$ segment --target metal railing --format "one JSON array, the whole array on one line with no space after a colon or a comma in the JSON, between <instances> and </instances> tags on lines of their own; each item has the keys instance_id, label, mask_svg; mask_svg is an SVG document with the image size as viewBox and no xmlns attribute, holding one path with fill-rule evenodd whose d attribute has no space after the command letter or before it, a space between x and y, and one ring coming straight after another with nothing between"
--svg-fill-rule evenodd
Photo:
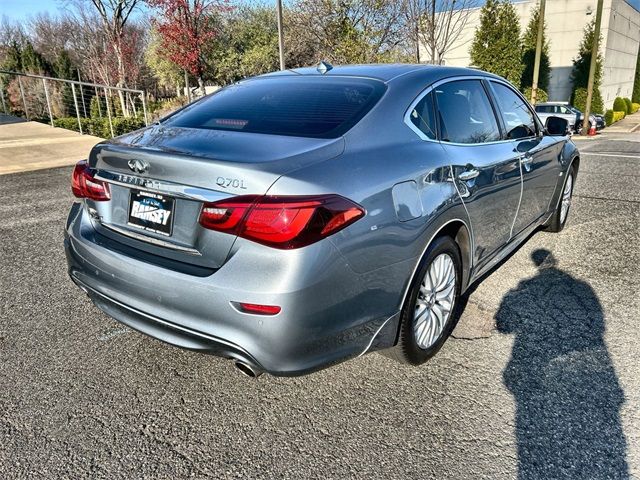
<instances>
[{"instance_id":1,"label":"metal railing","mask_svg":"<svg viewBox=\"0 0 640 480\"><path fill-rule=\"evenodd\" d=\"M4 113L39 121L76 130L82 134L87 133L105 137L109 135L113 138L127 129L131 130L149 123L146 94L143 90L115 87L87 82L0 70L0 107Z\"/></svg>"}]
</instances>

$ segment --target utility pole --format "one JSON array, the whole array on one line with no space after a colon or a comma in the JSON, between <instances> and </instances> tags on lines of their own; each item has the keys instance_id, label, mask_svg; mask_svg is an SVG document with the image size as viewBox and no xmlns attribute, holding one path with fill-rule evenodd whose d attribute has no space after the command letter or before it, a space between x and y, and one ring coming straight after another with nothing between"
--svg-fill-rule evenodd
<instances>
[{"instance_id":1,"label":"utility pole","mask_svg":"<svg viewBox=\"0 0 640 480\"><path fill-rule=\"evenodd\" d=\"M278 37L279 45L279 52L280 70L285 70L284 49L283 26L282 1L283 0L277 0L276 4L277 10Z\"/></svg>"},{"instance_id":2,"label":"utility pole","mask_svg":"<svg viewBox=\"0 0 640 480\"><path fill-rule=\"evenodd\" d=\"M537 98L538 84L541 57L543 46L543 39L545 15L545 6L546 0L540 0L539 12L538 27L535 58L531 94L531 104L535 105Z\"/></svg>"},{"instance_id":3,"label":"utility pole","mask_svg":"<svg viewBox=\"0 0 640 480\"><path fill-rule=\"evenodd\" d=\"M436 30L435 26L436 12L436 0L431 0L431 24L430 26L431 30L430 35L431 43L431 64L435 64L440 62L436 62L436 43L435 38Z\"/></svg>"},{"instance_id":4,"label":"utility pole","mask_svg":"<svg viewBox=\"0 0 640 480\"><path fill-rule=\"evenodd\" d=\"M597 65L597 60L599 48L600 31L603 7L603 0L598 0L595 24L594 29L594 35L591 56L590 66L587 89L587 96L583 124L583 134L587 135L590 127L590 120L591 106L595 77L595 73Z\"/></svg>"}]
</instances>

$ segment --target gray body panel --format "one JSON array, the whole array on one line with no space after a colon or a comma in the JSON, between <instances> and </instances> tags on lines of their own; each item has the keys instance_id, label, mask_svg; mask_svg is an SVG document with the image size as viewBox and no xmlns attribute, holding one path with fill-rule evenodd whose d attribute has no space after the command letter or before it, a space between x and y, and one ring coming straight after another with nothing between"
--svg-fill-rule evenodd
<instances>
[{"instance_id":1,"label":"gray body panel","mask_svg":"<svg viewBox=\"0 0 640 480\"><path fill-rule=\"evenodd\" d=\"M107 202L84 201L74 204L67 223L65 244L71 277L103 311L130 326L169 343L244 361L261 370L280 375L303 374L370 351L395 345L400 311L417 265L432 239L450 224L467 228L470 239L464 288L499 261L548 218L556 207L566 171L578 152L568 138L542 136L519 142L507 140L485 145L456 145L422 139L403 120L411 103L433 83L461 76L496 77L475 70L405 65L336 67L325 75L328 81L335 75L377 78L388 87L378 104L343 136L331 140L242 133L169 128L158 125L95 146L88 163L112 183L113 199ZM367 215L346 228L314 244L294 250L279 250L227 234L204 229L197 221L202 202L245 194L292 195L338 194L363 206ZM138 231L126 222L129 188L161 192L176 197L175 223L171 237ZM281 306L283 311L271 317L238 312L232 301ZM133 174L127 165L130 159L145 159L151 167L145 174ZM470 164L482 171L474 181L463 182L456 177ZM522 171L520 163L525 154L534 157L530 171ZM278 72L268 76L301 74L316 75L315 70L299 69L294 73Z\"/></svg>"}]
</instances>

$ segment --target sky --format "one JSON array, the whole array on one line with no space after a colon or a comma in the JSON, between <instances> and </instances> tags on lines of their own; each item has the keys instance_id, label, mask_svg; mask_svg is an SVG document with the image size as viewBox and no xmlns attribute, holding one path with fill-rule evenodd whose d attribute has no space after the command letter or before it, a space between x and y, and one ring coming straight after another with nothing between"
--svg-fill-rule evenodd
<instances>
[{"instance_id":1,"label":"sky","mask_svg":"<svg viewBox=\"0 0 640 480\"><path fill-rule=\"evenodd\" d=\"M56 14L62 10L69 0L0 0L0 17L5 16L11 20L18 21L26 20L31 15L41 12L48 12L52 14ZM633 5L636 9L640 10L640 0L626 0L629 4ZM232 0L231 3L235 2Z\"/></svg>"},{"instance_id":2,"label":"sky","mask_svg":"<svg viewBox=\"0 0 640 480\"><path fill-rule=\"evenodd\" d=\"M49 12L56 15L63 7L64 3L59 0L0 0L0 16L5 16L12 20L22 21L26 19L31 15L40 12Z\"/></svg>"}]
</instances>

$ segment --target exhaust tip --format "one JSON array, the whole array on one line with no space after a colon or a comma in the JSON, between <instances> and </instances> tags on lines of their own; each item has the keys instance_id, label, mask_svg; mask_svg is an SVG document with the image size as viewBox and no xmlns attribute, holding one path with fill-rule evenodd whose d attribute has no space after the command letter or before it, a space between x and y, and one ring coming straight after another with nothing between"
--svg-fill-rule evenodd
<instances>
[{"instance_id":1,"label":"exhaust tip","mask_svg":"<svg viewBox=\"0 0 640 480\"><path fill-rule=\"evenodd\" d=\"M263 372L260 371L248 364L240 361L235 361L234 364L237 369L243 374L251 378L256 378L260 376Z\"/></svg>"}]
</instances>

